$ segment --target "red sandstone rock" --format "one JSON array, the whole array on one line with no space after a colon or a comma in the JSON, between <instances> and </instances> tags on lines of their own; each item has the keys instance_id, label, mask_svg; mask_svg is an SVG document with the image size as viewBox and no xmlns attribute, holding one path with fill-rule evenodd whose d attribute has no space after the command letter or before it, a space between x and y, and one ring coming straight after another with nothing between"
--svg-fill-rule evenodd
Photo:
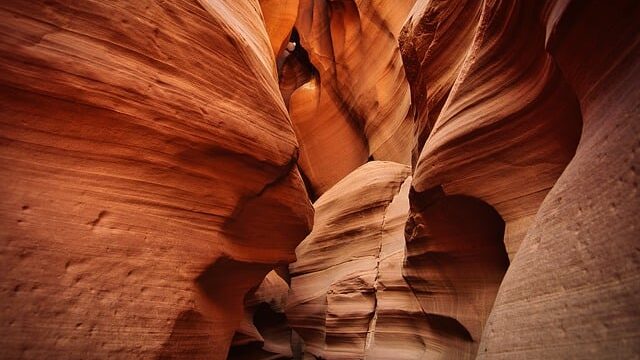
<instances>
[{"instance_id":1,"label":"red sandstone rock","mask_svg":"<svg viewBox=\"0 0 640 360\"><path fill-rule=\"evenodd\" d=\"M639 327L640 280L640 258L638 220L640 201L638 194L638 169L640 165L640 91L639 32L640 6L637 2L602 2L558 1L549 3L546 15L547 47L579 99L584 121L582 136L575 156L543 203L503 282L480 345L479 359L532 358L634 358L640 354Z\"/></svg>"},{"instance_id":2,"label":"red sandstone rock","mask_svg":"<svg viewBox=\"0 0 640 360\"><path fill-rule=\"evenodd\" d=\"M453 0L208 0L80 2L66 0L29 2L10 0L0 4L0 258L3 264L0 280L0 342L2 358L101 358L303 359L634 358L640 354L640 266L637 179L640 119L640 7L635 1L547 0L543 1ZM314 201L316 225L310 233Z\"/></svg>"},{"instance_id":3,"label":"red sandstone rock","mask_svg":"<svg viewBox=\"0 0 640 360\"><path fill-rule=\"evenodd\" d=\"M2 274L1 345L3 358L223 358L240 319L244 293L259 282L275 263L292 261L294 248L310 229L312 210L296 167L297 143L278 89L273 55L256 1L203 1L207 11L195 1L39 2L8 1L0 5L0 113L0 231Z\"/></svg>"},{"instance_id":4,"label":"red sandstone rock","mask_svg":"<svg viewBox=\"0 0 640 360\"><path fill-rule=\"evenodd\" d=\"M318 196L360 165L364 164L369 156L377 160L389 160L408 164L410 160L412 123L408 113L410 97L397 41L401 29L414 1L406 0L392 2L378 1L352 1L301 0L298 17L295 26L300 37L300 46L307 52L309 65L313 65L313 80L306 86L301 87L291 96L298 99L289 104L292 121L301 145L302 170ZM311 120L315 127L311 134ZM336 128L342 129L336 134Z\"/></svg>"},{"instance_id":5,"label":"red sandstone rock","mask_svg":"<svg viewBox=\"0 0 640 360\"><path fill-rule=\"evenodd\" d=\"M395 163L374 161L361 166L321 196L315 204L316 214L314 230L296 249L297 261L290 266L292 280L286 313L290 324L304 340L306 353L318 357L332 359L359 359L418 358L427 348L422 329L427 327L422 311L409 287L403 279L401 269L404 256L404 223L408 210L408 194L410 182L407 166Z\"/></svg>"}]
</instances>

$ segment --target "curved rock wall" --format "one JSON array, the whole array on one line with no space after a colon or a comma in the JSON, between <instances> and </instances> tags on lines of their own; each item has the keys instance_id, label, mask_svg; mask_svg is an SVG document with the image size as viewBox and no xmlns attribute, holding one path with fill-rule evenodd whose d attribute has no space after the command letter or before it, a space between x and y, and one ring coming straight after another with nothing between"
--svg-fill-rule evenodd
<instances>
[{"instance_id":1,"label":"curved rock wall","mask_svg":"<svg viewBox=\"0 0 640 360\"><path fill-rule=\"evenodd\" d=\"M314 205L316 212L314 231L296 249L297 262L290 264L291 288L286 312L290 326L304 339L306 352L320 358L347 359L363 358L366 353L376 353L376 344L385 342L385 337L394 338L378 329L378 324L390 331L395 325L391 313L408 318L412 312L419 311L419 307L406 304L407 312L394 309L395 293L402 290L394 289L395 282L408 291L399 271L400 262L389 262L393 260L401 260L403 253L402 225L409 205L406 200L408 167L400 164L374 161L360 167L333 187L318 199ZM400 328L399 333L411 332L410 328ZM381 295L388 286L389 294ZM399 204L394 203L394 198L398 198Z\"/></svg>"},{"instance_id":2,"label":"curved rock wall","mask_svg":"<svg viewBox=\"0 0 640 360\"><path fill-rule=\"evenodd\" d=\"M2 308L0 312L2 354L7 358L87 358L178 357L223 359L241 315L243 294L259 282L276 263L293 261L295 247L310 229L313 212L296 167L297 142L278 88L274 59L257 1L180 1L141 1L28 2L10 1L0 4L0 135L0 219Z\"/></svg>"},{"instance_id":3,"label":"curved rock wall","mask_svg":"<svg viewBox=\"0 0 640 360\"><path fill-rule=\"evenodd\" d=\"M405 273L425 313L443 317L442 343L448 343L452 334L459 339L458 344L444 346L443 356L474 357L485 322L508 263L502 241L510 258L514 256L541 202L572 157L578 142L581 126L581 113L576 97L545 48L545 29L539 17L544 8L540 2L513 2L485 1L480 8L463 2L449 7L437 1L430 2L413 14L423 18L408 23L404 38L405 57L417 56L412 77L414 90L432 83L434 92L420 100L415 93L419 137L429 133L416 164L410 197L412 209L407 226L407 259ZM439 41L457 39L459 44L468 44L466 50L451 51ZM437 73L439 67L458 70L455 74ZM450 32L452 19L461 19ZM421 54L427 59L420 63Z\"/></svg>"},{"instance_id":4,"label":"curved rock wall","mask_svg":"<svg viewBox=\"0 0 640 360\"><path fill-rule=\"evenodd\" d=\"M349 173L366 162L369 157L378 160L388 160L408 164L410 160L412 123L409 112L410 94L397 41L401 29L414 1L406 0L393 2L377 1L353 1L301 0L298 17L295 25L301 46L308 52L308 60L317 73L309 84L296 90L289 105L292 120L301 145L301 168L318 197ZM315 137L316 130L322 133ZM312 120L314 128L309 125Z\"/></svg>"},{"instance_id":5,"label":"curved rock wall","mask_svg":"<svg viewBox=\"0 0 640 360\"><path fill-rule=\"evenodd\" d=\"M479 354L481 359L526 358L557 358L570 356L576 358L635 358L640 352L639 334L640 312L637 305L640 301L639 281L640 257L637 216L640 205L637 182L640 163L640 91L639 32L640 5L635 2L558 2L550 4L548 11L547 46L578 96L584 120L582 138L575 156L543 203L538 214L505 278L484 332Z\"/></svg>"},{"instance_id":6,"label":"curved rock wall","mask_svg":"<svg viewBox=\"0 0 640 360\"><path fill-rule=\"evenodd\" d=\"M639 272L637 168L640 145L640 6L637 1L555 0L535 1L471 0L315 0L37 1L9 1L0 4L0 261L4 264L0 277L0 342L2 358L386 359L635 358L640 352Z\"/></svg>"},{"instance_id":7,"label":"curved rock wall","mask_svg":"<svg viewBox=\"0 0 640 360\"><path fill-rule=\"evenodd\" d=\"M464 1L434 0L428 1L417 1L400 35L399 42L406 74L410 85L412 98L411 111L414 118L414 127L415 143L412 154L412 163L414 167L429 135L438 117L464 62L474 37L481 12L483 2L474 0Z\"/></svg>"}]
</instances>

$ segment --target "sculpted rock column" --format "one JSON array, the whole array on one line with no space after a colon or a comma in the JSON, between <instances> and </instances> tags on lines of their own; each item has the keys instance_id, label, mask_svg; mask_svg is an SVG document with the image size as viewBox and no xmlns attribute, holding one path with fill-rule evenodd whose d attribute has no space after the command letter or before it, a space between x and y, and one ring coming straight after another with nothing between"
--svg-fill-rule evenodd
<instances>
[{"instance_id":1,"label":"sculpted rock column","mask_svg":"<svg viewBox=\"0 0 640 360\"><path fill-rule=\"evenodd\" d=\"M296 249L297 261L290 265L292 280L286 313L289 323L305 342L307 354L329 359L403 359L420 358L425 352L428 345L424 335L428 326L419 305L402 277L401 268L404 251L403 227L408 209L408 194L410 182L408 166L389 162L373 161L360 167L322 195L314 205L316 212L314 231Z\"/></svg>"},{"instance_id":2,"label":"sculpted rock column","mask_svg":"<svg viewBox=\"0 0 640 360\"><path fill-rule=\"evenodd\" d=\"M0 325L4 329L0 344L7 358L94 358L177 357L223 359L242 312L244 292L256 285L275 264L294 261L294 248L310 229L313 212L296 167L297 145L277 84L273 52L262 21L257 1L140 1L66 1L52 2L7 1L0 5L0 245L2 263Z\"/></svg>"},{"instance_id":3,"label":"sculpted rock column","mask_svg":"<svg viewBox=\"0 0 640 360\"><path fill-rule=\"evenodd\" d=\"M409 18L402 31L399 40L405 70L411 89L412 104L411 109L414 120L415 144L412 155L412 166L416 164L427 139L441 111L464 62L475 35L482 8L483 1L471 0L452 1L448 0L418 0Z\"/></svg>"},{"instance_id":4,"label":"sculpted rock column","mask_svg":"<svg viewBox=\"0 0 640 360\"><path fill-rule=\"evenodd\" d=\"M404 42L409 46L429 38L434 39L427 51L417 48L416 55L422 52L436 60L424 64L416 60L414 66L435 66L427 69L417 68L413 71L414 88L429 86L429 77L434 75L433 94L421 99L414 93L419 122L418 139L432 128L416 164L410 197L412 210L407 226L407 260L404 272L426 315L442 317L441 327L434 332L443 357L470 358L474 356L489 312L508 262L505 252L513 258L526 231L543 199L573 155L578 142L581 125L580 110L575 95L545 49L545 30L540 19L543 4L535 2L513 2L485 1L479 10L468 4L458 5L435 1L424 5L425 20L409 23ZM447 14L456 14L462 20L449 36L469 45L466 51L455 51L450 58L437 52L449 50L437 41L444 36L449 26ZM458 70L453 83L447 75L436 76L441 68ZM436 121L425 115L432 107L437 115ZM442 95L447 99L439 109ZM469 31L473 31L473 40L469 42Z\"/></svg>"},{"instance_id":5,"label":"sculpted rock column","mask_svg":"<svg viewBox=\"0 0 640 360\"><path fill-rule=\"evenodd\" d=\"M601 359L634 358L640 353L640 336L638 332L640 293L640 258L638 218L640 199L638 192L638 171L640 164L640 34L638 27L640 4L634 1L599 2L595 1L558 1L549 3L546 13L548 48L579 98L584 120L582 137L575 156L543 203L536 219L506 275L484 333L479 353L481 359L542 358L596 358Z\"/></svg>"}]
</instances>

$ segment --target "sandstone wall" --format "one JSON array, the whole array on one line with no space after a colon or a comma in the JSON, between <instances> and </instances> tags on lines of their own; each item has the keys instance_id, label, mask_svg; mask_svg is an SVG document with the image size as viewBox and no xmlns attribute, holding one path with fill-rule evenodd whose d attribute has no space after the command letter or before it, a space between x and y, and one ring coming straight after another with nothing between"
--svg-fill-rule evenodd
<instances>
[{"instance_id":1,"label":"sandstone wall","mask_svg":"<svg viewBox=\"0 0 640 360\"><path fill-rule=\"evenodd\" d=\"M274 57L257 1L165 1L134 1L7 1L0 4L0 179L0 247L2 307L0 311L2 358L223 358L241 317L243 296L277 263L293 261L294 248L310 230L313 212L297 169L297 142L278 88Z\"/></svg>"}]
</instances>

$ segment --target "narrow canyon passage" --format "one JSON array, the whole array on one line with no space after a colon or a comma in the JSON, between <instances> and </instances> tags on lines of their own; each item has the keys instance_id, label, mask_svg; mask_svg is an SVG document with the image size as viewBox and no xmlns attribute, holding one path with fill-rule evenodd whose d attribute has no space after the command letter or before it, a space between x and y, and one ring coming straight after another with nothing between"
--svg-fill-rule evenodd
<instances>
[{"instance_id":1,"label":"narrow canyon passage","mask_svg":"<svg viewBox=\"0 0 640 360\"><path fill-rule=\"evenodd\" d=\"M0 3L0 327L0 359L205 359L256 360L279 359L631 359L640 357L640 196L637 191L640 154L640 1L554 0L528 1L482 0L112 0L8 0Z\"/></svg>"}]
</instances>

